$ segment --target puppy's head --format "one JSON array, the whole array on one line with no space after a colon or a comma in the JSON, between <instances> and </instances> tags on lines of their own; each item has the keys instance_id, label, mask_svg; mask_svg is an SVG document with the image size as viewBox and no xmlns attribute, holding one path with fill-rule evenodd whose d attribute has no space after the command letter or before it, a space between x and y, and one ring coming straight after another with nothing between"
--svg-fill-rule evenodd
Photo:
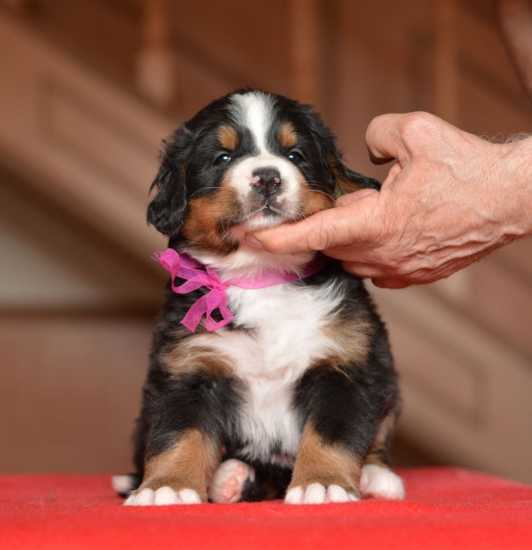
<instances>
[{"instance_id":1,"label":"puppy's head","mask_svg":"<svg viewBox=\"0 0 532 550\"><path fill-rule=\"evenodd\" d=\"M255 230L301 219L333 206L338 196L366 187L379 188L379 183L350 170L343 165L332 134L311 107L281 96L257 91L237 91L210 104L189 121L183 124L165 144L160 169L152 185L158 191L148 208L148 221L174 242L181 241L189 248L225 255L237 250L245 234Z\"/></svg>"}]
</instances>

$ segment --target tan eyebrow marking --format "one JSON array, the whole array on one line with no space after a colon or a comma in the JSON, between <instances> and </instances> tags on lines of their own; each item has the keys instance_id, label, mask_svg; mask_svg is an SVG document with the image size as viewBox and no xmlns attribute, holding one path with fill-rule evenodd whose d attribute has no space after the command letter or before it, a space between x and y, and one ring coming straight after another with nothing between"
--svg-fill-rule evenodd
<instances>
[{"instance_id":1,"label":"tan eyebrow marking","mask_svg":"<svg viewBox=\"0 0 532 550\"><path fill-rule=\"evenodd\" d=\"M297 135L293 125L291 122L285 122L279 130L278 134L278 138L280 143L282 147L287 148L291 148L296 144L297 140Z\"/></svg>"},{"instance_id":2,"label":"tan eyebrow marking","mask_svg":"<svg viewBox=\"0 0 532 550\"><path fill-rule=\"evenodd\" d=\"M232 151L236 149L239 143L239 139L237 131L232 127L227 125L219 126L218 132L218 136L219 142L222 148Z\"/></svg>"}]
</instances>

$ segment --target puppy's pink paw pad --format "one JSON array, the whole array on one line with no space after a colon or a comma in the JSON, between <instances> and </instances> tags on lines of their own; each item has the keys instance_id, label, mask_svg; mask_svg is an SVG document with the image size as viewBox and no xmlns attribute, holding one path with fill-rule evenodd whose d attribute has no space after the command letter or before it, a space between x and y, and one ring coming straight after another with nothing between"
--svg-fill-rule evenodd
<instances>
[{"instance_id":1,"label":"puppy's pink paw pad","mask_svg":"<svg viewBox=\"0 0 532 550\"><path fill-rule=\"evenodd\" d=\"M253 468L240 460L234 459L230 459L223 462L215 473L213 479L208 488L208 497L212 502L221 503L228 503L239 502L244 485L248 479L253 482L255 478L255 472Z\"/></svg>"}]
</instances>

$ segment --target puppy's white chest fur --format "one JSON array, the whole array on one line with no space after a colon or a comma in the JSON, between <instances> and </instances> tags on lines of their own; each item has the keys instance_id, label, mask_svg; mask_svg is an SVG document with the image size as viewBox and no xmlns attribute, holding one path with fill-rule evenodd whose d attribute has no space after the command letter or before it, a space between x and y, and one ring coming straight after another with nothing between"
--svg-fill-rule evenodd
<instances>
[{"instance_id":1,"label":"puppy's white chest fur","mask_svg":"<svg viewBox=\"0 0 532 550\"><path fill-rule=\"evenodd\" d=\"M300 436L300 422L293 408L294 387L307 368L315 361L330 354L335 346L327 330L331 312L338 306L341 299L333 285L317 288L284 284L267 288L250 290L232 287L228 290L230 297L229 306L235 314L234 322L245 327L246 331L221 329L214 334L195 336L193 345L207 346L229 359L234 367L235 375L242 380L245 388L245 402L241 417L238 436L249 443L243 451L250 458L289 464L291 456L296 452ZM277 446L276 456L270 455L273 444Z\"/></svg>"}]
</instances>

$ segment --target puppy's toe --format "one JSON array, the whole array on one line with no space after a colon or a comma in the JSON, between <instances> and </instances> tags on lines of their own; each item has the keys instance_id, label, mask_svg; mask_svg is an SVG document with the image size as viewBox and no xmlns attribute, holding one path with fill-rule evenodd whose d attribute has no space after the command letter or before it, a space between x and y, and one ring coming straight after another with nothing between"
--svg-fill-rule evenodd
<instances>
[{"instance_id":1,"label":"puppy's toe","mask_svg":"<svg viewBox=\"0 0 532 550\"><path fill-rule=\"evenodd\" d=\"M155 500L155 491L148 488L146 488L133 493L124 501L124 506L144 506L153 505Z\"/></svg>"},{"instance_id":2,"label":"puppy's toe","mask_svg":"<svg viewBox=\"0 0 532 550\"><path fill-rule=\"evenodd\" d=\"M352 492L346 491L345 489L337 485L330 485L327 489L326 502L344 502L357 501L360 499Z\"/></svg>"},{"instance_id":3,"label":"puppy's toe","mask_svg":"<svg viewBox=\"0 0 532 550\"><path fill-rule=\"evenodd\" d=\"M180 504L181 502L178 493L171 488L166 486L158 488L154 493L155 496L153 504L159 506L165 505Z\"/></svg>"},{"instance_id":4,"label":"puppy's toe","mask_svg":"<svg viewBox=\"0 0 532 550\"><path fill-rule=\"evenodd\" d=\"M212 502L221 503L232 503L240 500L244 486L248 481L253 482L255 479L255 472L253 468L247 464L237 459L229 459L222 463L216 472L208 489L208 497Z\"/></svg>"},{"instance_id":5,"label":"puppy's toe","mask_svg":"<svg viewBox=\"0 0 532 550\"><path fill-rule=\"evenodd\" d=\"M368 496L387 499L403 499L405 495L404 485L402 479L389 469L371 464L363 465L360 483L361 492L364 496Z\"/></svg>"}]
</instances>

